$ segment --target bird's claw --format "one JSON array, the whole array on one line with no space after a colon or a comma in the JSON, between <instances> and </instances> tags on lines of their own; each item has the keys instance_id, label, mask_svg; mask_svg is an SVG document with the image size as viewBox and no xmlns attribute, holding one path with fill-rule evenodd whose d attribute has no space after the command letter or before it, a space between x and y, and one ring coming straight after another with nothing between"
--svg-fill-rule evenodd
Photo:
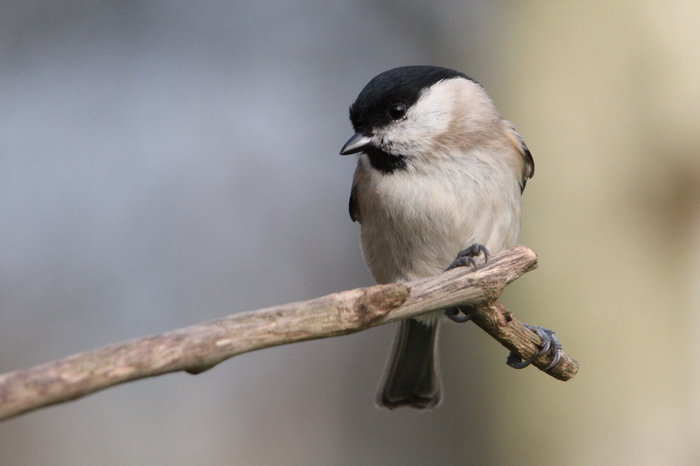
<instances>
[{"instance_id":1,"label":"bird's claw","mask_svg":"<svg viewBox=\"0 0 700 466\"><path fill-rule=\"evenodd\" d=\"M458 323L464 323L470 321L472 317L471 313L466 313L458 307L452 307L445 309L444 314L451 320ZM460 312L464 313L460 316Z\"/></svg>"},{"instance_id":2,"label":"bird's claw","mask_svg":"<svg viewBox=\"0 0 700 466\"><path fill-rule=\"evenodd\" d=\"M555 367L560 361L562 350L562 346L555 334L554 331L538 326L533 326L526 324L522 324L526 327L538 335L541 340L538 351L534 352L532 356L526 360L522 360L520 356L513 352L511 352L507 359L507 364L516 369L522 369L530 365L537 357L545 354L551 350L553 355L553 360L544 371L548 371Z\"/></svg>"},{"instance_id":3,"label":"bird's claw","mask_svg":"<svg viewBox=\"0 0 700 466\"><path fill-rule=\"evenodd\" d=\"M445 271L453 269L457 267L472 265L475 271L477 270L476 261L473 259L483 253L485 259L485 263L487 263L490 256L488 249L485 246L475 243L459 252L456 258L452 263Z\"/></svg>"}]
</instances>

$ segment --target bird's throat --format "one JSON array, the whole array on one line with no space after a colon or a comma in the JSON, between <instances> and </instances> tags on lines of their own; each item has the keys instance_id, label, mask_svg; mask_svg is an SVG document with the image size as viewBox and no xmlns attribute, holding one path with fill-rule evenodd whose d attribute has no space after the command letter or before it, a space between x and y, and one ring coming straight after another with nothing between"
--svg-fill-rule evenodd
<instances>
[{"instance_id":1,"label":"bird's throat","mask_svg":"<svg viewBox=\"0 0 700 466\"><path fill-rule=\"evenodd\" d=\"M373 146L370 146L363 150L363 151L367 156L372 167L384 174L391 174L398 170L406 170L406 157L402 155L394 155Z\"/></svg>"}]
</instances>

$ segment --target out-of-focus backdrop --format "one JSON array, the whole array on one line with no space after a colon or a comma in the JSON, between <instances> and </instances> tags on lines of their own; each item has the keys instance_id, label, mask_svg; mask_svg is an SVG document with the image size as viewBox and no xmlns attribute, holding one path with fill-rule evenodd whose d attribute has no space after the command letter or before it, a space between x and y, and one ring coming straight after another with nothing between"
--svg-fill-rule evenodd
<instances>
[{"instance_id":1,"label":"out-of-focus backdrop","mask_svg":"<svg viewBox=\"0 0 700 466\"><path fill-rule=\"evenodd\" d=\"M485 86L506 119L513 121L533 152L538 171L525 192L521 241L539 253L541 267L509 287L503 300L522 321L552 327L583 367L576 378L564 384L531 369L516 372L505 365L506 350L471 325L444 324L441 352L447 400L432 413L378 411L372 404L394 329L384 327L344 337L280 347L239 356L199 376L175 374L129 384L0 424L0 464L5 465L501 465L697 465L700 457L700 1L544 2L383 0L187 2L124 1L8 0L0 2L0 372L26 367L113 342L180 327L224 315L372 284L359 252L358 225L351 222L346 209L355 158L337 156L341 146L352 133L346 110L367 81L379 72L404 64L435 64L463 70Z\"/></svg>"}]
</instances>

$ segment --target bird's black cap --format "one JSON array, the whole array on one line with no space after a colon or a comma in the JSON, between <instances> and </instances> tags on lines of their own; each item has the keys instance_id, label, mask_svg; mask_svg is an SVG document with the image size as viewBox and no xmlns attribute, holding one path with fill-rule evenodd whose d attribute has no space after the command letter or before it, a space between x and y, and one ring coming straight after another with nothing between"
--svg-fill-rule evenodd
<instances>
[{"instance_id":1,"label":"bird's black cap","mask_svg":"<svg viewBox=\"0 0 700 466\"><path fill-rule=\"evenodd\" d=\"M366 85L350 108L350 118L355 131L368 135L372 128L376 128L384 126L392 121L387 112L390 106L399 103L403 104L408 108L417 101L422 90L440 81L459 77L472 80L461 72L445 68L433 66L403 66L386 71L376 76Z\"/></svg>"}]
</instances>

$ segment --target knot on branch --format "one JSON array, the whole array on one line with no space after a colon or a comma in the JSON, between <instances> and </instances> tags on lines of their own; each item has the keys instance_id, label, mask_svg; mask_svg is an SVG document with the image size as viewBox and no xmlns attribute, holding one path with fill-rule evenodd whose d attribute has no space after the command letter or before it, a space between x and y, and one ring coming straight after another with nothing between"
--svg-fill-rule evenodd
<instances>
[{"instance_id":1,"label":"knot on branch","mask_svg":"<svg viewBox=\"0 0 700 466\"><path fill-rule=\"evenodd\" d=\"M405 303L410 295L410 289L402 283L392 283L394 284L378 285L360 290L360 295L345 308L340 310L341 314L351 327L359 329L363 329L371 326L386 316L389 312Z\"/></svg>"}]
</instances>

